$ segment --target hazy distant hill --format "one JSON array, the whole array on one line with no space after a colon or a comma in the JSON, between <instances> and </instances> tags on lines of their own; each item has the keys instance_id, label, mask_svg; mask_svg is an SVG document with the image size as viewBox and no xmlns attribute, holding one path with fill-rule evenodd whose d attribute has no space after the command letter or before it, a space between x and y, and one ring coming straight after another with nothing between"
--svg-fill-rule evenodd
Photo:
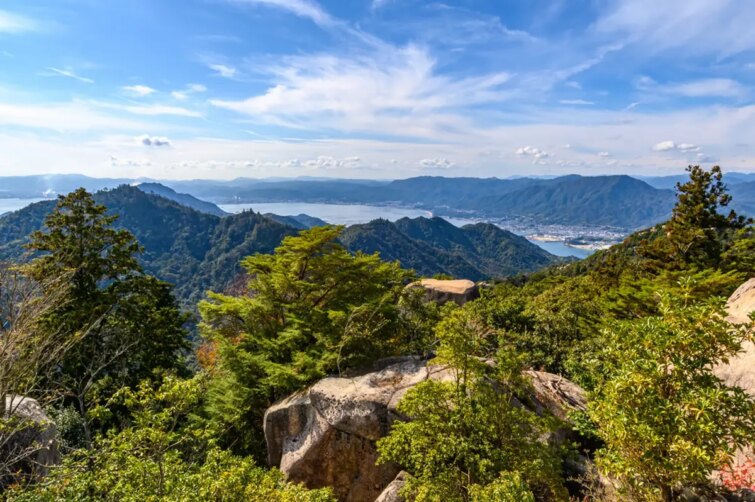
<instances>
[{"instance_id":1,"label":"hazy distant hill","mask_svg":"<svg viewBox=\"0 0 755 502\"><path fill-rule=\"evenodd\" d=\"M326 221L306 214L290 215L284 216L271 213L265 213L264 216L278 222L292 227L301 230L312 228L318 226L329 225Z\"/></svg>"},{"instance_id":2,"label":"hazy distant hill","mask_svg":"<svg viewBox=\"0 0 755 502\"><path fill-rule=\"evenodd\" d=\"M685 183L689 178L687 173L683 174L664 176L637 176L637 178L646 182L655 188L666 189L674 189L677 182ZM726 172L724 175L724 182L730 187L737 184L755 182L755 173Z\"/></svg>"},{"instance_id":3,"label":"hazy distant hill","mask_svg":"<svg viewBox=\"0 0 755 502\"><path fill-rule=\"evenodd\" d=\"M37 198L45 196L53 196L57 194L66 194L80 187L84 187L91 192L107 188L114 188L120 185L132 183L134 179L112 178L96 178L75 174L52 174L50 175L8 176L0 177L0 197L29 198Z\"/></svg>"},{"instance_id":4,"label":"hazy distant hill","mask_svg":"<svg viewBox=\"0 0 755 502\"><path fill-rule=\"evenodd\" d=\"M174 190L161 184L157 183L148 182L135 185L140 190L147 193L155 194L174 201L180 204L194 209L201 212L218 216L225 216L229 214L213 203L201 200L191 195L182 193L178 193Z\"/></svg>"},{"instance_id":5,"label":"hazy distant hill","mask_svg":"<svg viewBox=\"0 0 755 502\"><path fill-rule=\"evenodd\" d=\"M175 285L177 296L191 308L207 289L223 290L237 279L241 271L239 264L242 257L257 253L271 253L285 236L297 233L298 229L250 211L223 217L204 213L133 186L124 185L115 189L95 193L95 200L108 207L110 213L119 215L117 226L130 230L145 248L141 260L146 271ZM384 259L399 260L406 268L415 268L420 274L431 275L442 273L476 280L538 269L551 263L557 259L523 238L487 224L472 225L460 229L439 218L402 219L395 224L382 220L347 228L342 239L349 249L369 252L380 251ZM28 234L42 227L44 219L55 207L55 201L43 201L0 217L0 259L22 257ZM322 222L299 215L302 221L309 225Z\"/></svg>"},{"instance_id":6,"label":"hazy distant hill","mask_svg":"<svg viewBox=\"0 0 755 502\"><path fill-rule=\"evenodd\" d=\"M594 177L568 176L545 181L514 191L503 196L489 197L479 201L478 210L489 216L522 216L542 223L572 225L596 225L618 227L629 229L638 228L660 222L668 218L675 202L675 194L670 190L657 190L644 182L626 175Z\"/></svg>"},{"instance_id":7,"label":"hazy distant hill","mask_svg":"<svg viewBox=\"0 0 755 502\"><path fill-rule=\"evenodd\" d=\"M734 184L729 186L729 192L732 196L732 201L731 206L734 210L752 217L755 216L755 181L750 181L752 182Z\"/></svg>"},{"instance_id":8,"label":"hazy distant hill","mask_svg":"<svg viewBox=\"0 0 755 502\"><path fill-rule=\"evenodd\" d=\"M403 218L394 223L384 220L376 220L366 224L350 226L343 234L342 241L351 251L379 252L385 260L398 260L404 267L413 269L421 274L430 276L441 273L476 280L487 279L536 270L554 263L559 259L524 238L490 224L480 223L459 228L440 218L421 218Z\"/></svg>"},{"instance_id":9,"label":"hazy distant hill","mask_svg":"<svg viewBox=\"0 0 755 502\"><path fill-rule=\"evenodd\" d=\"M534 224L588 225L617 227L629 230L654 224L667 218L674 203L674 193L670 190L657 189L640 180L627 176L603 176L587 177L572 175L552 179L532 178L505 179L491 178L450 178L425 176L383 183L335 180L331 181L307 181L303 180L266 182L235 180L224 185L194 181L171 186L211 200L254 202L310 202L392 204L408 207L420 207L442 215L463 215L497 218L523 218Z\"/></svg>"},{"instance_id":10,"label":"hazy distant hill","mask_svg":"<svg viewBox=\"0 0 755 502\"><path fill-rule=\"evenodd\" d=\"M452 178L425 176L392 181L325 179L254 179L165 181L160 184L143 183L169 198L184 197L199 198L178 201L215 214L221 214L204 204L205 200L217 203L293 202L391 205L425 209L441 216L465 216L496 219L517 219L533 225L550 225L610 226L628 231L652 225L667 218L674 203L673 185L686 179L685 175L639 179L624 175L591 177L570 175L553 178L522 178L510 179L488 178ZM66 193L81 185L90 190L117 185L135 180L97 179L76 175L0 177L0 197L38 197L47 191ZM751 212L752 202L755 197L755 174L727 173L725 178L735 198L733 207ZM302 222L287 222L301 228Z\"/></svg>"}]
</instances>

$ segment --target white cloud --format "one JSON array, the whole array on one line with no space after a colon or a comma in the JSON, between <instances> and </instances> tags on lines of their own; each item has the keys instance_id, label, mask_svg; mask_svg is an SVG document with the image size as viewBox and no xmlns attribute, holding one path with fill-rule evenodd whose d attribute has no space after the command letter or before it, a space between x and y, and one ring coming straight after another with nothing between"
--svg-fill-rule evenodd
<instances>
[{"instance_id":1,"label":"white cloud","mask_svg":"<svg viewBox=\"0 0 755 502\"><path fill-rule=\"evenodd\" d=\"M611 157L611 155L609 152L605 151L601 151L600 153L599 151L597 155L601 157L608 158L606 157Z\"/></svg>"},{"instance_id":2,"label":"white cloud","mask_svg":"<svg viewBox=\"0 0 755 502\"><path fill-rule=\"evenodd\" d=\"M231 66L226 65L222 64L209 64L208 67L214 71L215 71L217 75L222 77L231 79L235 77L237 73L237 69Z\"/></svg>"},{"instance_id":3,"label":"white cloud","mask_svg":"<svg viewBox=\"0 0 755 502\"><path fill-rule=\"evenodd\" d=\"M156 90L150 87L142 85L131 85L122 87L123 91L133 96L138 97L143 97L147 96L156 92Z\"/></svg>"},{"instance_id":4,"label":"white cloud","mask_svg":"<svg viewBox=\"0 0 755 502\"><path fill-rule=\"evenodd\" d=\"M755 33L750 26L755 14L755 3L747 0L611 0L604 3L607 8L594 27L597 33L622 38L628 43L639 45L646 54L675 50L684 54L728 56L755 48Z\"/></svg>"},{"instance_id":5,"label":"white cloud","mask_svg":"<svg viewBox=\"0 0 755 502\"><path fill-rule=\"evenodd\" d=\"M653 146L652 150L659 152L665 152L673 150L677 150L683 152L692 152L701 150L699 146L691 143L683 143L677 144L672 141L668 140L657 143Z\"/></svg>"},{"instance_id":6,"label":"white cloud","mask_svg":"<svg viewBox=\"0 0 755 502\"><path fill-rule=\"evenodd\" d=\"M0 125L40 129L48 129L63 132L113 130L143 130L151 124L129 119L102 112L104 111L86 102L74 101L66 103L22 104L0 102Z\"/></svg>"},{"instance_id":7,"label":"white cloud","mask_svg":"<svg viewBox=\"0 0 755 502\"><path fill-rule=\"evenodd\" d=\"M186 100L192 94L207 92L207 88L201 84L189 84L182 90L176 90L171 92L171 94L175 99L180 100Z\"/></svg>"},{"instance_id":8,"label":"white cloud","mask_svg":"<svg viewBox=\"0 0 755 502\"><path fill-rule=\"evenodd\" d=\"M172 142L169 138L162 136L155 136L143 135L135 138L136 142L141 145L149 147L168 147L172 146Z\"/></svg>"},{"instance_id":9,"label":"white cloud","mask_svg":"<svg viewBox=\"0 0 755 502\"><path fill-rule=\"evenodd\" d=\"M420 160L419 164L425 168L444 169L448 169L454 166L454 163L445 158L429 158Z\"/></svg>"},{"instance_id":10,"label":"white cloud","mask_svg":"<svg viewBox=\"0 0 755 502\"><path fill-rule=\"evenodd\" d=\"M543 165L547 163L545 159L551 156L548 152L531 146L519 147L515 152L517 156L522 157L532 157L532 164L541 164Z\"/></svg>"},{"instance_id":11,"label":"white cloud","mask_svg":"<svg viewBox=\"0 0 755 502\"><path fill-rule=\"evenodd\" d=\"M315 2L310 0L229 0L233 3L267 6L286 10L300 17L308 18L318 25L325 26L333 25L336 21Z\"/></svg>"},{"instance_id":12,"label":"white cloud","mask_svg":"<svg viewBox=\"0 0 755 502\"><path fill-rule=\"evenodd\" d=\"M100 102L96 102L95 105L106 108L125 111L132 114L146 116L158 116L162 115L195 118L199 118L203 115L196 111L181 107L157 104L147 105L123 105L111 103Z\"/></svg>"},{"instance_id":13,"label":"white cloud","mask_svg":"<svg viewBox=\"0 0 755 502\"><path fill-rule=\"evenodd\" d=\"M672 141L668 140L667 141L663 141L656 144L652 147L652 151L663 152L672 150L676 148L676 144Z\"/></svg>"},{"instance_id":14,"label":"white cloud","mask_svg":"<svg viewBox=\"0 0 755 502\"><path fill-rule=\"evenodd\" d=\"M0 10L0 33L13 34L17 34L26 32L35 31L39 28L39 24L35 21L27 17L12 13L4 10Z\"/></svg>"},{"instance_id":15,"label":"white cloud","mask_svg":"<svg viewBox=\"0 0 755 502\"><path fill-rule=\"evenodd\" d=\"M76 73L70 69L63 69L52 67L47 67L45 72L40 73L41 76L50 77L65 77L73 79L83 83L92 84L95 82L93 79L81 76Z\"/></svg>"},{"instance_id":16,"label":"white cloud","mask_svg":"<svg viewBox=\"0 0 755 502\"><path fill-rule=\"evenodd\" d=\"M681 151L697 151L700 149L699 146L693 144L687 143L680 143L682 144L678 144L676 148Z\"/></svg>"},{"instance_id":17,"label":"white cloud","mask_svg":"<svg viewBox=\"0 0 755 502\"><path fill-rule=\"evenodd\" d=\"M592 105L596 104L592 101L590 101L579 99L563 99L559 101L561 104L570 105L575 105L579 106L584 105Z\"/></svg>"},{"instance_id":18,"label":"white cloud","mask_svg":"<svg viewBox=\"0 0 755 502\"><path fill-rule=\"evenodd\" d=\"M286 57L280 63L268 68L275 82L266 92L241 101L211 100L212 105L253 117L257 121L302 128L376 132L394 135L437 137L467 126L467 121L451 111L462 107L501 101L509 97L505 87L511 76L502 72L457 79L437 74L435 61L425 48L416 46L396 47L385 45L376 52L361 56L341 57L326 55Z\"/></svg>"},{"instance_id":19,"label":"white cloud","mask_svg":"<svg viewBox=\"0 0 755 502\"><path fill-rule=\"evenodd\" d=\"M313 169L326 169L349 168L356 167L360 162L360 158L355 156L354 157L336 158L324 155L316 158L300 162L297 159L293 160L291 165L300 165L306 168Z\"/></svg>"},{"instance_id":20,"label":"white cloud","mask_svg":"<svg viewBox=\"0 0 755 502\"><path fill-rule=\"evenodd\" d=\"M702 79L683 82L661 84L646 76L643 76L635 80L635 86L639 89L645 91L673 96L698 98L707 97L713 97L736 98L745 96L748 90L741 84L735 80L724 78L716 78Z\"/></svg>"}]
</instances>

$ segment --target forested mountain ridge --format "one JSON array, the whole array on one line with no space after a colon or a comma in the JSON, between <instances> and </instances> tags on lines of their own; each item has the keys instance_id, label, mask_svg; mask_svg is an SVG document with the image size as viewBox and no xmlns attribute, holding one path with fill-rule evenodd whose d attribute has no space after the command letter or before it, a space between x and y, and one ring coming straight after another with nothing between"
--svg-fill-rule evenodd
<instances>
[{"instance_id":1,"label":"forested mountain ridge","mask_svg":"<svg viewBox=\"0 0 755 502\"><path fill-rule=\"evenodd\" d=\"M95 201L107 207L109 214L118 215L115 226L132 232L144 249L139 259L146 272L175 285L175 294L188 305L196 303L207 289L223 290L240 272L239 260L250 254L272 252L285 236L295 234L296 230L250 211L227 217L222 217L200 212L163 197L145 192L136 187L124 185L116 189L101 191L94 195ZM24 252L23 245L32 231L42 228L44 219L55 207L56 201L42 201L0 218L0 259L19 258Z\"/></svg>"},{"instance_id":2,"label":"forested mountain ridge","mask_svg":"<svg viewBox=\"0 0 755 502\"><path fill-rule=\"evenodd\" d=\"M377 252L386 260L397 260L406 268L412 268L421 274L430 276L440 273L475 280L493 279L522 272L530 272L560 261L556 257L524 238L490 224L480 223L459 228L440 218L403 218L393 223L383 220L376 220L372 222L347 228L339 239L352 251Z\"/></svg>"},{"instance_id":3,"label":"forested mountain ridge","mask_svg":"<svg viewBox=\"0 0 755 502\"><path fill-rule=\"evenodd\" d=\"M94 195L95 201L107 207L109 214L118 215L115 226L132 232L144 249L139 259L146 272L175 285L175 293L185 305L193 305L210 289L222 291L234 281L241 272L240 262L243 257L258 253L271 253L285 237L296 233L303 228L325 223L302 215L294 217L266 216L250 211L224 216L208 214L153 193L146 193L141 187L124 185L115 189L100 191ZM368 224L351 226L340 237L350 250L371 253L379 250L385 260L398 260L405 268L412 268L422 275L443 274L479 280L532 271L555 262L556 258L523 238L488 224L473 225L460 229L439 218L403 219L395 224L379 220ZM32 232L41 229L45 218L55 209L56 201L43 201L0 217L0 259L19 258L26 252L23 246Z\"/></svg>"}]
</instances>

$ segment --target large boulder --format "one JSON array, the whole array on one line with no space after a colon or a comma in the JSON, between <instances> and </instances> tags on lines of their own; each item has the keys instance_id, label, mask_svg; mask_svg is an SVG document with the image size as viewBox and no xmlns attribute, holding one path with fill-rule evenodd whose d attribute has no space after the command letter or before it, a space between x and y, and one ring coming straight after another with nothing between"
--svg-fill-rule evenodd
<instances>
[{"instance_id":1,"label":"large boulder","mask_svg":"<svg viewBox=\"0 0 755 502\"><path fill-rule=\"evenodd\" d=\"M419 287L424 288L427 301L433 301L441 304L452 301L460 305L462 305L479 297L479 288L473 281L464 279L456 280L423 279L409 285L409 287Z\"/></svg>"},{"instance_id":2,"label":"large boulder","mask_svg":"<svg viewBox=\"0 0 755 502\"><path fill-rule=\"evenodd\" d=\"M744 342L741 352L725 364L720 365L714 369L714 373L729 385L740 387L755 399L755 345L752 340ZM755 278L752 278L741 285L728 299L726 307L729 321L736 324L742 324L750 322L749 314L755 311ZM733 464L734 469L740 468L755 460L755 454L752 443L750 446L737 450L734 455ZM719 481L723 475L719 472L714 472L713 478ZM751 492L752 500L755 500L755 493Z\"/></svg>"},{"instance_id":3,"label":"large boulder","mask_svg":"<svg viewBox=\"0 0 755 502\"><path fill-rule=\"evenodd\" d=\"M340 501L375 501L396 478L400 471L397 465L389 464L375 465L378 456L375 442L390 431L391 424L400 416L395 407L410 388L427 379L451 381L451 372L441 366L429 366L426 361L416 358L400 358L373 372L352 378L326 378L304 391L291 396L268 409L264 418L264 428L270 465L279 467L290 480L303 483L310 488L331 486ZM521 401L535 411L549 410L557 416L565 417L567 408L582 409L585 401L584 392L579 387L557 376L539 372L527 372L533 382L534 393Z\"/></svg>"},{"instance_id":4,"label":"large boulder","mask_svg":"<svg viewBox=\"0 0 755 502\"><path fill-rule=\"evenodd\" d=\"M60 462L60 455L57 442L57 433L55 425L49 418L36 400L21 396L5 396L4 421L9 430L5 433L0 435L0 455L3 460L15 459L9 467L17 475L32 479L41 477L46 475L50 467ZM4 474L1 485L11 481Z\"/></svg>"},{"instance_id":5,"label":"large boulder","mask_svg":"<svg viewBox=\"0 0 755 502\"><path fill-rule=\"evenodd\" d=\"M383 491L374 502L405 502L405 499L399 494L406 483L408 475L405 471L401 471L387 487Z\"/></svg>"},{"instance_id":6,"label":"large boulder","mask_svg":"<svg viewBox=\"0 0 755 502\"><path fill-rule=\"evenodd\" d=\"M731 359L727 364L721 365L715 369L715 373L729 385L740 387L755 398L755 344L750 340L743 343L743 351L736 357ZM727 318L730 322L739 324L750 322L749 314L755 311L755 277L740 286L727 301Z\"/></svg>"}]
</instances>

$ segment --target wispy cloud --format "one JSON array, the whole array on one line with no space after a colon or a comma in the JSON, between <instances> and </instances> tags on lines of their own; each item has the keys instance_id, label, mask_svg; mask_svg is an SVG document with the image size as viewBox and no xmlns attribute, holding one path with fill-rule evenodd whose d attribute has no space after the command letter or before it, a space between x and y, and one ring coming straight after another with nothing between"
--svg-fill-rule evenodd
<instances>
[{"instance_id":1,"label":"wispy cloud","mask_svg":"<svg viewBox=\"0 0 755 502\"><path fill-rule=\"evenodd\" d=\"M205 85L192 83L187 85L184 89L180 90L176 90L171 92L171 96L175 99L182 101L188 99L189 96L193 94L202 93L208 91Z\"/></svg>"},{"instance_id":2,"label":"wispy cloud","mask_svg":"<svg viewBox=\"0 0 755 502\"><path fill-rule=\"evenodd\" d=\"M662 94L685 97L698 98L710 97L739 98L744 97L747 93L746 87L733 79L725 78L711 78L680 82L660 84L649 77L643 76L638 79L635 83L636 87L641 90Z\"/></svg>"},{"instance_id":3,"label":"wispy cloud","mask_svg":"<svg viewBox=\"0 0 755 502\"><path fill-rule=\"evenodd\" d=\"M180 107L156 104L154 105L131 105L121 106L115 105L110 107L121 109L133 114L147 116L158 116L162 115L183 117L196 118L202 117L202 114L196 111Z\"/></svg>"},{"instance_id":4,"label":"wispy cloud","mask_svg":"<svg viewBox=\"0 0 755 502\"><path fill-rule=\"evenodd\" d=\"M604 3L606 10L595 24L596 32L621 37L628 43L641 46L643 51L647 54L679 49L685 53L727 56L755 48L755 33L751 28L752 20L755 16L755 3L745 0L610 0Z\"/></svg>"},{"instance_id":5,"label":"wispy cloud","mask_svg":"<svg viewBox=\"0 0 755 502\"><path fill-rule=\"evenodd\" d=\"M0 10L0 33L17 34L27 32L39 30L39 23L33 19L3 10Z\"/></svg>"},{"instance_id":6,"label":"wispy cloud","mask_svg":"<svg viewBox=\"0 0 755 502\"><path fill-rule=\"evenodd\" d=\"M596 104L592 101L585 100L581 99L563 99L559 101L562 104L567 105L586 106L592 105Z\"/></svg>"},{"instance_id":7,"label":"wispy cloud","mask_svg":"<svg viewBox=\"0 0 755 502\"><path fill-rule=\"evenodd\" d=\"M65 132L115 130L122 130L143 131L152 124L115 115L107 112L98 107L86 102L73 101L71 102L35 104L19 104L7 102L0 102L0 125L39 129L48 129Z\"/></svg>"},{"instance_id":8,"label":"wispy cloud","mask_svg":"<svg viewBox=\"0 0 755 502\"><path fill-rule=\"evenodd\" d=\"M309 0L228 0L233 3L273 7L289 11L297 16L307 18L311 20L315 23L322 26L330 26L336 23L335 19L323 9L320 5L313 1Z\"/></svg>"},{"instance_id":9,"label":"wispy cloud","mask_svg":"<svg viewBox=\"0 0 755 502\"><path fill-rule=\"evenodd\" d=\"M424 47L410 45L405 47L384 46L378 51L366 55L337 57L330 55L285 58L281 63L268 68L274 83L266 92L240 101L211 100L211 104L268 122L315 129L323 128L350 131L371 130L394 135L429 136L461 125L461 120L449 111L464 107L502 101L510 97L505 87L511 78L508 73L500 72L460 78L455 78L440 74L437 70L435 61Z\"/></svg>"},{"instance_id":10,"label":"wispy cloud","mask_svg":"<svg viewBox=\"0 0 755 502\"><path fill-rule=\"evenodd\" d=\"M92 84L95 82L93 79L86 77L81 76L71 69L63 69L52 67L47 67L44 72L40 73L41 76L50 77L65 77L73 79L83 83Z\"/></svg>"},{"instance_id":11,"label":"wispy cloud","mask_svg":"<svg viewBox=\"0 0 755 502\"><path fill-rule=\"evenodd\" d=\"M232 79L237 75L238 71L235 67L223 64L209 64L208 67L216 73L216 75L226 78Z\"/></svg>"},{"instance_id":12,"label":"wispy cloud","mask_svg":"<svg viewBox=\"0 0 755 502\"><path fill-rule=\"evenodd\" d=\"M394 0L372 0L371 6L370 6L372 10L376 10L382 8Z\"/></svg>"},{"instance_id":13,"label":"wispy cloud","mask_svg":"<svg viewBox=\"0 0 755 502\"><path fill-rule=\"evenodd\" d=\"M128 86L125 86L121 89L131 96L139 97L143 97L147 96L156 92L156 90L150 87L143 85L132 85Z\"/></svg>"}]
</instances>

